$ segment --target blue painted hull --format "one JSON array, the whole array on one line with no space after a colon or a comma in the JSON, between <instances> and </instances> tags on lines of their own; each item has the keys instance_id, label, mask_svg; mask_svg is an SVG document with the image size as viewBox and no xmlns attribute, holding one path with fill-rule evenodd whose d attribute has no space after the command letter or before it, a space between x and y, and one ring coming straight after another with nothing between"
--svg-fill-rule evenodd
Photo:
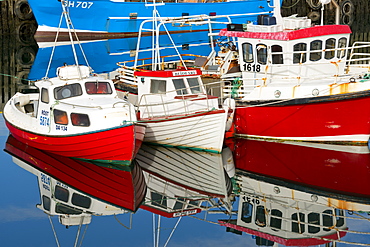
<instances>
[{"instance_id":1,"label":"blue painted hull","mask_svg":"<svg viewBox=\"0 0 370 247\"><path fill-rule=\"evenodd\" d=\"M80 1L68 1L66 5L75 29L78 32L87 35L103 35L107 34L114 35L124 34L128 35L137 33L143 20L152 18L153 6L146 5L145 2L125 2L117 0L82 0ZM162 17L181 17L184 13L191 16L203 14L208 15L236 15L243 14L245 16L237 16L231 17L233 23L245 23L248 21L255 21L257 13L265 13L272 10L268 5L266 0L245 0L241 1L221 2L210 3L212 2L181 2L177 3L173 2L168 2L161 6L156 7ZM61 3L57 0L43 1L45 0L28 0L37 21L39 25L38 32L45 34L55 32L59 26L62 9ZM194 25L190 27L182 27L170 25L168 27L170 32L182 32L200 30L208 30L207 25ZM226 24L215 24L212 28L217 29L224 28ZM216 20L222 22L228 21L225 17ZM64 20L60 28L67 28ZM130 15L137 15L135 19L130 19ZM255 15L245 15L253 13Z\"/></svg>"}]
</instances>

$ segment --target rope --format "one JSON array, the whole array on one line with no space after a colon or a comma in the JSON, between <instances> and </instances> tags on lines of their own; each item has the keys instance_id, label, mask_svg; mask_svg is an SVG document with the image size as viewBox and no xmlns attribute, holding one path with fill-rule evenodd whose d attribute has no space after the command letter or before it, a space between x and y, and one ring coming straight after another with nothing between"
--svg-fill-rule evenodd
<instances>
[{"instance_id":1,"label":"rope","mask_svg":"<svg viewBox=\"0 0 370 247\"><path fill-rule=\"evenodd\" d=\"M291 8L298 4L300 1L301 0L297 0L295 3L290 6L282 6L282 8Z\"/></svg>"},{"instance_id":2,"label":"rope","mask_svg":"<svg viewBox=\"0 0 370 247\"><path fill-rule=\"evenodd\" d=\"M131 228L131 224L130 227L128 227L125 225L118 219L116 214L114 214L114 216L116 220L119 224L123 226L127 229L130 230ZM131 218L132 214L131 216L130 214L130 220Z\"/></svg>"},{"instance_id":3,"label":"rope","mask_svg":"<svg viewBox=\"0 0 370 247\"><path fill-rule=\"evenodd\" d=\"M55 229L51 219L50 215L48 215L49 221L51 225L55 239L58 247L60 247L59 240L58 242L58 237L57 237Z\"/></svg>"},{"instance_id":4,"label":"rope","mask_svg":"<svg viewBox=\"0 0 370 247\"><path fill-rule=\"evenodd\" d=\"M30 83L30 80L19 77L13 75L0 73L1 76L5 76L13 78L22 80L26 81Z\"/></svg>"}]
</instances>

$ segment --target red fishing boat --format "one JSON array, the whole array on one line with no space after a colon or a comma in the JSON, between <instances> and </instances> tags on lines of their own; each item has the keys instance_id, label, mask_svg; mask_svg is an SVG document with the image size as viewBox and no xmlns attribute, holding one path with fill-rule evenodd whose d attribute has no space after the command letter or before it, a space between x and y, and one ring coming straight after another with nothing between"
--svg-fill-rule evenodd
<instances>
[{"instance_id":1,"label":"red fishing boat","mask_svg":"<svg viewBox=\"0 0 370 247\"><path fill-rule=\"evenodd\" d=\"M261 16L256 24L252 23L242 25L232 24L221 31L219 35L237 39L237 44L224 49L224 53L235 55L233 60L228 54L223 56L228 59L223 61L223 68L228 62L230 70L220 74L226 84L225 93L233 96L236 101L236 106L234 121L236 135L250 138L341 143L364 145L368 142L370 134L370 109L366 106L370 104L369 55L360 50L370 46L368 42L359 42L349 45L351 31L348 25L322 25L312 26L310 18L293 16L282 18L278 10L273 17ZM276 11L280 8L279 1L275 1Z\"/></svg>"}]
</instances>

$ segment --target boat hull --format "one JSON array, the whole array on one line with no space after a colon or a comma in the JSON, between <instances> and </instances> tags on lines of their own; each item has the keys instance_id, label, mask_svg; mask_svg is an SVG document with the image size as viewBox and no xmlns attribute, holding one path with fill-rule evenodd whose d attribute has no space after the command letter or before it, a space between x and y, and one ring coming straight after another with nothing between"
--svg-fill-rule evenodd
<instances>
[{"instance_id":1,"label":"boat hull","mask_svg":"<svg viewBox=\"0 0 370 247\"><path fill-rule=\"evenodd\" d=\"M214 110L205 112L179 116L174 116L161 119L141 119L147 126L144 139L144 142L161 145L172 147L187 148L200 151L204 151L217 153L221 153L223 144L227 114L224 110Z\"/></svg>"},{"instance_id":2,"label":"boat hull","mask_svg":"<svg viewBox=\"0 0 370 247\"><path fill-rule=\"evenodd\" d=\"M369 139L370 133L370 109L368 106L370 103L370 91L363 92L306 99L297 99L285 101L281 101L278 103L258 104L248 105L238 102L235 112L235 135L240 136L267 139L275 139L301 141L326 142L332 142L352 144L366 145Z\"/></svg>"},{"instance_id":3,"label":"boat hull","mask_svg":"<svg viewBox=\"0 0 370 247\"><path fill-rule=\"evenodd\" d=\"M139 149L144 137L145 130L145 126L132 124L104 130L73 135L55 136L51 136L34 133L17 127L6 121L6 125L13 136L18 140L30 146L59 155L69 157L85 160L93 160L96 162L117 164L125 166L130 165Z\"/></svg>"},{"instance_id":4,"label":"boat hull","mask_svg":"<svg viewBox=\"0 0 370 247\"><path fill-rule=\"evenodd\" d=\"M102 37L109 36L119 37L131 36L138 32L141 22L153 18L153 6L142 2L111 1L103 0L93 0L83 1L67 1L66 6L74 26L75 30L79 33L79 37L86 36L98 36ZM257 14L246 16L246 11L249 13L271 12L271 8L267 6L267 1L253 0L247 1L238 1L211 3L184 2L180 3L166 3L156 7L162 17L181 17L184 15L218 15L245 14L241 17L232 16L231 18L234 23L245 23L249 20L254 20ZM37 31L36 36L49 35L55 35L59 25L62 8L60 1L46 1L30 0L29 3L39 26ZM181 31L209 30L207 25L192 25L190 28L185 25L169 25L168 27L170 32ZM64 21L61 24L61 34L68 34L67 26ZM216 24L213 29L223 28L225 24ZM225 17L216 20L221 22L225 22L229 20Z\"/></svg>"}]
</instances>

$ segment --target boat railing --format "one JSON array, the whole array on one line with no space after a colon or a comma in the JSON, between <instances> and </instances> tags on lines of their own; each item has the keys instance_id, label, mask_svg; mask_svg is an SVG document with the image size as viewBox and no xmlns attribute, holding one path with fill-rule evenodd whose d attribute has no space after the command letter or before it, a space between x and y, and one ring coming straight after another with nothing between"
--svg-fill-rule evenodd
<instances>
[{"instance_id":1,"label":"boat railing","mask_svg":"<svg viewBox=\"0 0 370 247\"><path fill-rule=\"evenodd\" d=\"M369 72L370 70L370 42L367 42L357 41L353 43L352 47L349 48L349 57L347 61L347 66L346 71L349 72L358 69L364 70L362 69L367 68Z\"/></svg>"}]
</instances>

